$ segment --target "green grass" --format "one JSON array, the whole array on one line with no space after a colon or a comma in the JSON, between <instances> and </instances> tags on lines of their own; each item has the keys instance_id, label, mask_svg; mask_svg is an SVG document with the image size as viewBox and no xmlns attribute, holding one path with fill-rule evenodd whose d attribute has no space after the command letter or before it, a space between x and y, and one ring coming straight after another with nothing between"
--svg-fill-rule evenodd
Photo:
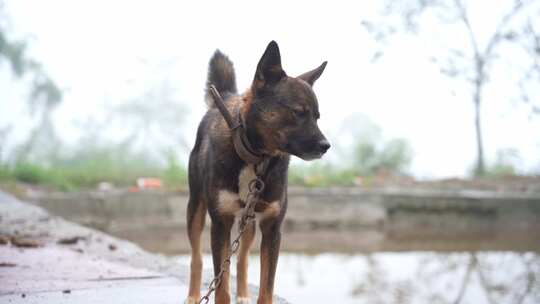
<instances>
[{"instance_id":1,"label":"green grass","mask_svg":"<svg viewBox=\"0 0 540 304\"><path fill-rule=\"evenodd\" d=\"M64 191L73 191L81 189L95 189L100 182L112 183L116 187L127 187L135 185L137 178L142 177L156 177L161 179L167 189L183 188L187 186L187 167L178 161L174 153L167 153L167 160L165 164L156 161L146 154L132 152L127 147L102 145L81 149L73 154L55 158L45 163L26 161L21 161L9 165L0 163L0 181L7 182L18 182L49 187ZM312 164L300 165L293 165L289 170L289 185L312 187L353 186L358 175L362 175L364 184L369 184L370 176L374 175L368 170L361 170L358 165L347 168L339 168L328 163L317 162ZM365 171L370 173L360 174Z\"/></svg>"},{"instance_id":2,"label":"green grass","mask_svg":"<svg viewBox=\"0 0 540 304\"><path fill-rule=\"evenodd\" d=\"M172 157L170 157L166 166L157 164L143 156L109 152L96 153L57 160L47 165L31 162L18 162L12 165L0 164L0 181L4 183L11 182L18 182L49 187L59 190L66 191L95 188L101 182L108 182L118 187L125 187L135 185L136 179L140 177L156 177L162 179L166 187L172 188L183 187L187 182L187 170Z\"/></svg>"},{"instance_id":3,"label":"green grass","mask_svg":"<svg viewBox=\"0 0 540 304\"><path fill-rule=\"evenodd\" d=\"M6 165L0 164L0 181L6 182L7 181L13 181L14 179L13 173L11 172L10 168Z\"/></svg>"},{"instance_id":4,"label":"green grass","mask_svg":"<svg viewBox=\"0 0 540 304\"><path fill-rule=\"evenodd\" d=\"M109 182L118 187L125 187L134 185L138 177L156 177L162 179L166 188L178 188L187 186L187 169L175 159L170 157L166 167L161 167L142 162L126 161L115 161L109 158L94 159L83 161L77 163L61 162L48 166L26 162L21 162L11 166L5 165L0 165L0 182L18 182L49 187L63 191L71 191L94 188L101 182ZM356 174L351 170L337 170L328 165L313 165L309 166L293 166L289 171L289 183L293 185L310 187L347 186L353 185Z\"/></svg>"},{"instance_id":5,"label":"green grass","mask_svg":"<svg viewBox=\"0 0 540 304\"><path fill-rule=\"evenodd\" d=\"M337 169L328 164L314 164L307 166L292 166L289 171L289 183L293 185L311 187L345 186L350 186L354 184L354 181L357 175L353 169Z\"/></svg>"},{"instance_id":6,"label":"green grass","mask_svg":"<svg viewBox=\"0 0 540 304\"><path fill-rule=\"evenodd\" d=\"M12 166L4 165L0 165L0 181L5 183L18 182L35 185L43 185L57 187L61 189L67 189L67 181L63 180L61 174L56 170L48 169L40 165L24 162L19 162Z\"/></svg>"},{"instance_id":7,"label":"green grass","mask_svg":"<svg viewBox=\"0 0 540 304\"><path fill-rule=\"evenodd\" d=\"M41 165L29 163L19 163L12 167L2 166L0 170L0 181L5 182L20 182L33 185L39 185L51 187L63 191L70 191L82 189L94 188L101 182L108 182L121 187L125 187L135 185L137 177L156 177L162 179L166 187L171 188L181 187L187 185L187 172L182 166L172 166L167 168L151 167L128 167L120 165L112 165L91 163L74 166L62 166L46 167Z\"/></svg>"},{"instance_id":8,"label":"green grass","mask_svg":"<svg viewBox=\"0 0 540 304\"><path fill-rule=\"evenodd\" d=\"M168 158L168 164L167 168L163 171L161 175L160 175L164 182L166 187L171 188L176 188L180 186L186 186L188 180L187 178L188 174L187 169L178 162L174 156L170 155Z\"/></svg>"}]
</instances>

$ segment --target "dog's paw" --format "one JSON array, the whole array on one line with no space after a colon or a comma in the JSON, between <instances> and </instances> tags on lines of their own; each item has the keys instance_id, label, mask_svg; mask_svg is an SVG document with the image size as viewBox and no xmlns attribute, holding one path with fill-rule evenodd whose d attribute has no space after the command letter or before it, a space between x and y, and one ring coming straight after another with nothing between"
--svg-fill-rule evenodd
<instances>
[{"instance_id":1,"label":"dog's paw","mask_svg":"<svg viewBox=\"0 0 540 304\"><path fill-rule=\"evenodd\" d=\"M238 304L251 304L251 299L248 297L237 297L236 302Z\"/></svg>"},{"instance_id":2,"label":"dog's paw","mask_svg":"<svg viewBox=\"0 0 540 304\"><path fill-rule=\"evenodd\" d=\"M197 304L199 303L199 299L193 297L189 297L185 300L184 304Z\"/></svg>"}]
</instances>

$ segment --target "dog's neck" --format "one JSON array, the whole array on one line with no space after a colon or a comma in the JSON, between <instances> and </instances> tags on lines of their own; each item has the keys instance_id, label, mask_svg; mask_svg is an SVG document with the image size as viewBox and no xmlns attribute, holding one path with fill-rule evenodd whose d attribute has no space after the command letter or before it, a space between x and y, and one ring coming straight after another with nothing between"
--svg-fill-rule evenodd
<instances>
[{"instance_id":1,"label":"dog's neck","mask_svg":"<svg viewBox=\"0 0 540 304\"><path fill-rule=\"evenodd\" d=\"M263 137L260 135L252 119L252 115L249 115L253 105L255 98L251 87L246 92L241 95L241 102L240 109L239 113L241 121L243 122L246 133L247 138L253 149L258 153L268 156L274 154L270 151L267 151L265 148Z\"/></svg>"}]
</instances>

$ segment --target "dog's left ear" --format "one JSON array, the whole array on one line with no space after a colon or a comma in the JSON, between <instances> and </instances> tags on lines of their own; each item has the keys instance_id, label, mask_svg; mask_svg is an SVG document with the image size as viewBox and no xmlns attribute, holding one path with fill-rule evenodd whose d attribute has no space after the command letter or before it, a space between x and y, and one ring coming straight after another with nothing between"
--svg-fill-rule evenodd
<instances>
[{"instance_id":1,"label":"dog's left ear","mask_svg":"<svg viewBox=\"0 0 540 304\"><path fill-rule=\"evenodd\" d=\"M275 84L280 80L286 76L286 74L283 70L281 66L281 60L279 48L275 41L271 41L268 45L265 51L258 64L254 80L254 84L256 89L264 89Z\"/></svg>"},{"instance_id":2,"label":"dog's left ear","mask_svg":"<svg viewBox=\"0 0 540 304\"><path fill-rule=\"evenodd\" d=\"M320 77L324 70L327 64L327 61L324 61L320 66L313 70L305 73L297 77L305 81L312 86L319 77Z\"/></svg>"}]
</instances>

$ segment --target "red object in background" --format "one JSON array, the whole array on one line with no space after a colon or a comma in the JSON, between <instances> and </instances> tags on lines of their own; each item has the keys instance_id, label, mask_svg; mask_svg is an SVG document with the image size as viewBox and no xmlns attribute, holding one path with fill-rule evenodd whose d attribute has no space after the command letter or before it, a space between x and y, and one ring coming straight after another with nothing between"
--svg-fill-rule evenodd
<instances>
[{"instance_id":1,"label":"red object in background","mask_svg":"<svg viewBox=\"0 0 540 304\"><path fill-rule=\"evenodd\" d=\"M128 192L138 192L141 190L137 187L139 186L132 186L128 188Z\"/></svg>"},{"instance_id":2,"label":"red object in background","mask_svg":"<svg viewBox=\"0 0 540 304\"><path fill-rule=\"evenodd\" d=\"M158 189L162 188L162 182L160 179L156 178L138 178L137 181L137 187L140 189Z\"/></svg>"}]
</instances>

